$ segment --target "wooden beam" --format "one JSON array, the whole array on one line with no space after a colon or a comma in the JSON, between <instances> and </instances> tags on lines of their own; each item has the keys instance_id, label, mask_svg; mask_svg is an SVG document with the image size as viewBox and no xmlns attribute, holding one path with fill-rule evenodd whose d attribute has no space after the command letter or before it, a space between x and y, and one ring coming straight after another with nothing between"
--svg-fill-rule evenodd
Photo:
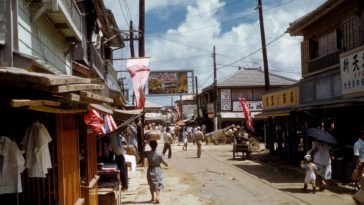
<instances>
[{"instance_id":1,"label":"wooden beam","mask_svg":"<svg viewBox=\"0 0 364 205\"><path fill-rule=\"evenodd\" d=\"M11 68L7 67L5 68L1 68L0 71L0 77L3 75L17 81L31 82L44 85L55 85L74 84L78 84L91 83L91 79L78 77L74 76L64 75L55 75L42 73L30 72L26 70L17 68Z\"/></svg>"},{"instance_id":2,"label":"wooden beam","mask_svg":"<svg viewBox=\"0 0 364 205\"><path fill-rule=\"evenodd\" d=\"M80 91L80 94L81 100L89 100L87 99L93 100L98 102L113 103L113 99L103 96L93 93L85 91Z\"/></svg>"},{"instance_id":3,"label":"wooden beam","mask_svg":"<svg viewBox=\"0 0 364 205\"><path fill-rule=\"evenodd\" d=\"M21 99L12 99L10 103L12 107L17 107L34 106L52 106L57 107L61 105L61 102L46 100L39 100Z\"/></svg>"},{"instance_id":4,"label":"wooden beam","mask_svg":"<svg viewBox=\"0 0 364 205\"><path fill-rule=\"evenodd\" d=\"M49 113L64 114L72 114L83 113L88 111L88 109L78 108L80 109L67 109L57 108L45 106L29 106L28 109L36 111Z\"/></svg>"},{"instance_id":5,"label":"wooden beam","mask_svg":"<svg viewBox=\"0 0 364 205\"><path fill-rule=\"evenodd\" d=\"M80 100L80 95L78 95L74 93L66 93L65 95L64 93L64 98L69 101L75 102L79 102Z\"/></svg>"},{"instance_id":6,"label":"wooden beam","mask_svg":"<svg viewBox=\"0 0 364 205\"><path fill-rule=\"evenodd\" d=\"M53 25L56 27L54 28L59 29L69 29L69 27L67 23L57 23Z\"/></svg>"},{"instance_id":7,"label":"wooden beam","mask_svg":"<svg viewBox=\"0 0 364 205\"><path fill-rule=\"evenodd\" d=\"M51 90L54 93L61 93L77 91L86 90L100 90L104 88L104 85L100 84L73 84L69 85L61 85L52 87Z\"/></svg>"}]
</instances>

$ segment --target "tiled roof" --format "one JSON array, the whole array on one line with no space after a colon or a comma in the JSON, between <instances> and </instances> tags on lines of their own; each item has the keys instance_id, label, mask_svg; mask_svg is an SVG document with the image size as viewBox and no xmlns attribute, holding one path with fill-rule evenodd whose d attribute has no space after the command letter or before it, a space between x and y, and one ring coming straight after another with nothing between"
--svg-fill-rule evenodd
<instances>
[{"instance_id":1,"label":"tiled roof","mask_svg":"<svg viewBox=\"0 0 364 205\"><path fill-rule=\"evenodd\" d=\"M248 87L261 86L265 86L264 70L257 68L245 68L234 73L226 78L222 80L217 82L217 86L220 87ZM270 85L273 86L278 86L291 85L297 82L297 80L270 73L269 72L269 77Z\"/></svg>"},{"instance_id":2,"label":"tiled roof","mask_svg":"<svg viewBox=\"0 0 364 205\"><path fill-rule=\"evenodd\" d=\"M289 24L289 29L288 27L287 31L292 34L295 30L299 28L299 27L311 22L315 21L319 16L324 14L334 8L339 4L345 1L346 0L327 0L327 1L318 7L314 10L308 13L300 18Z\"/></svg>"}]
</instances>

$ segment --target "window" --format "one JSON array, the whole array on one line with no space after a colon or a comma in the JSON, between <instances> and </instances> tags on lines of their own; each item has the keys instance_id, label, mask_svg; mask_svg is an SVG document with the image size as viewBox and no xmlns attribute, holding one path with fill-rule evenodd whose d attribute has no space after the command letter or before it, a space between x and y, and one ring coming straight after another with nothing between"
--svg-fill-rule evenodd
<instances>
[{"instance_id":1,"label":"window","mask_svg":"<svg viewBox=\"0 0 364 205\"><path fill-rule=\"evenodd\" d=\"M342 38L343 50L346 51L353 49L360 46L364 44L364 36L363 38L364 33L363 31L364 25L363 27L364 19L364 15L362 11L359 15L354 16L343 22L342 29Z\"/></svg>"},{"instance_id":2,"label":"window","mask_svg":"<svg viewBox=\"0 0 364 205\"><path fill-rule=\"evenodd\" d=\"M337 32L338 31L334 30L318 38L316 42L317 44L317 56L315 57L319 57L324 56L333 52L337 50L338 49L337 38Z\"/></svg>"}]
</instances>

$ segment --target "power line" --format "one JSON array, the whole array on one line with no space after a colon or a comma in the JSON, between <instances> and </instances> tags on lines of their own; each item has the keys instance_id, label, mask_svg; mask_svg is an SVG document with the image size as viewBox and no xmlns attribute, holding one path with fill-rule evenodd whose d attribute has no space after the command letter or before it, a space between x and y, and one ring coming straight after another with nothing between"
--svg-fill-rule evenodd
<instances>
[{"instance_id":1,"label":"power line","mask_svg":"<svg viewBox=\"0 0 364 205\"><path fill-rule=\"evenodd\" d=\"M126 16L124 12L124 10L121 3L121 0L118 0L119 5L122 13L125 21L127 26L128 24L129 26L129 21Z\"/></svg>"},{"instance_id":2,"label":"power line","mask_svg":"<svg viewBox=\"0 0 364 205\"><path fill-rule=\"evenodd\" d=\"M222 69L222 68L230 66L238 62L242 61L255 54L262 50L262 48L260 48L258 49L244 57L233 62L229 64L222 67L217 68L217 70ZM287 33L284 33L282 34L268 43L267 43L265 47L267 47L284 36Z\"/></svg>"},{"instance_id":3,"label":"power line","mask_svg":"<svg viewBox=\"0 0 364 205\"><path fill-rule=\"evenodd\" d=\"M198 17L208 13L214 12L219 10L223 8L225 8L229 5L232 5L236 3L241 2L240 0L237 0L226 4L222 7L206 11L207 12L203 12L189 17L190 18ZM173 21L162 23L155 24L149 25L146 26L150 27L157 27L163 25L175 23L178 20L184 20L184 18L178 18L176 19L172 19ZM169 20L171 20L170 18Z\"/></svg>"},{"instance_id":4,"label":"power line","mask_svg":"<svg viewBox=\"0 0 364 205\"><path fill-rule=\"evenodd\" d=\"M211 55L198 55L196 56L191 56L179 58L175 58L165 59L154 61L153 59L153 62L161 62L175 60L180 60L193 58L197 58L209 56Z\"/></svg>"},{"instance_id":5,"label":"power line","mask_svg":"<svg viewBox=\"0 0 364 205\"><path fill-rule=\"evenodd\" d=\"M218 26L229 22L233 21L250 16L255 14L258 12L254 11L256 12L246 14L238 17L223 21L222 21L218 24L211 25L198 28L183 32L178 32L170 34L164 34L167 35L177 35L181 34L190 33L192 32L201 30ZM264 11L275 8L285 5L294 1L296 0L291 0L291 1L283 3L278 4L274 6L267 8L262 11ZM154 34L150 34L148 35L152 35ZM175 23L175 22L176 21L172 22ZM157 33L156 35L158 35Z\"/></svg>"},{"instance_id":6,"label":"power line","mask_svg":"<svg viewBox=\"0 0 364 205\"><path fill-rule=\"evenodd\" d=\"M130 20L132 19L132 17L129 7L127 0L124 0L127 10L128 11Z\"/></svg>"}]
</instances>

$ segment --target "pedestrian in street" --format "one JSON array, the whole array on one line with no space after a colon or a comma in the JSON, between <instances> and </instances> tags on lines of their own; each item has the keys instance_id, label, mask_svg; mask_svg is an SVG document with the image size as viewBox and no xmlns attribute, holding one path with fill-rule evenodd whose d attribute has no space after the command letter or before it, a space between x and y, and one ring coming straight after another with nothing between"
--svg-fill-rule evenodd
<instances>
[{"instance_id":1,"label":"pedestrian in street","mask_svg":"<svg viewBox=\"0 0 364 205\"><path fill-rule=\"evenodd\" d=\"M359 138L355 143L353 147L354 160L355 166L356 164L356 169L354 170L353 179L355 183L360 183L362 180L364 164L364 128L360 131L360 135ZM353 195L354 200L359 204L364 204L364 188L362 185L361 187L357 193Z\"/></svg>"},{"instance_id":2,"label":"pedestrian in street","mask_svg":"<svg viewBox=\"0 0 364 205\"><path fill-rule=\"evenodd\" d=\"M164 188L163 181L163 174L162 170L160 166L162 162L168 168L168 164L165 160L162 154L156 150L158 145L157 141L152 140L154 141L149 141L149 145L152 149L149 151L143 152L143 155L148 161L147 178L150 189L150 192L152 197L151 202L155 204L159 204L160 202L160 191Z\"/></svg>"},{"instance_id":3,"label":"pedestrian in street","mask_svg":"<svg viewBox=\"0 0 364 205\"><path fill-rule=\"evenodd\" d=\"M188 132L187 131L183 131L182 135L183 137L183 150L187 151L188 143Z\"/></svg>"},{"instance_id":4,"label":"pedestrian in street","mask_svg":"<svg viewBox=\"0 0 364 205\"><path fill-rule=\"evenodd\" d=\"M195 133L195 137L197 148L197 158L200 158L201 157L202 145L202 141L204 140L204 136L203 132L202 132L200 127L199 126L195 129L197 130Z\"/></svg>"},{"instance_id":5,"label":"pedestrian in street","mask_svg":"<svg viewBox=\"0 0 364 205\"><path fill-rule=\"evenodd\" d=\"M168 149L168 158L170 159L172 155L172 152L171 145L173 141L170 131L170 129L168 126L163 134L164 143L163 152L162 151L163 155L163 157Z\"/></svg>"},{"instance_id":6,"label":"pedestrian in street","mask_svg":"<svg viewBox=\"0 0 364 205\"><path fill-rule=\"evenodd\" d=\"M311 155L306 155L305 154L304 159L301 163L301 167L305 169L305 174L304 185L304 189L303 187L304 192L306 192L308 187L308 184L310 184L312 185L313 193L317 192L316 191L316 187L315 184L316 178L315 171L317 170L317 166L313 163L311 161Z\"/></svg>"},{"instance_id":7,"label":"pedestrian in street","mask_svg":"<svg viewBox=\"0 0 364 205\"><path fill-rule=\"evenodd\" d=\"M317 167L317 180L319 181L320 191L322 191L326 189L327 184L327 180L330 180L331 178L332 171L331 166L331 158L332 158L330 150L331 150L331 146L328 144L324 142L320 141L316 141L315 140L313 148L306 154L310 154L315 159L313 160Z\"/></svg>"}]
</instances>

